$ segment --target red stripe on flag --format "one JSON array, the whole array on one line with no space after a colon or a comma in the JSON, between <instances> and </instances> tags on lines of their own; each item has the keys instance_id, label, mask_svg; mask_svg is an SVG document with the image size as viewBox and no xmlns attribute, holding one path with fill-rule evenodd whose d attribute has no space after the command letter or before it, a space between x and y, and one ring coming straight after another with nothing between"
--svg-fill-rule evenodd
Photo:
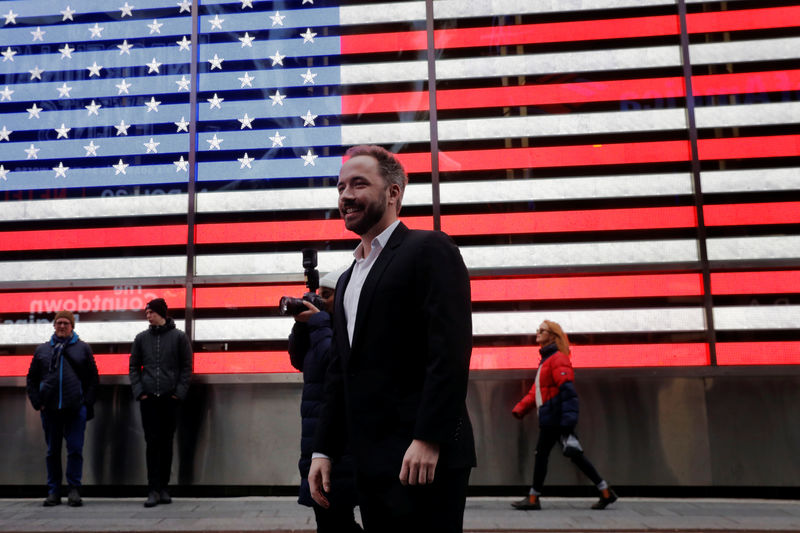
<instances>
[{"instance_id":1,"label":"red stripe on flag","mask_svg":"<svg viewBox=\"0 0 800 533\"><path fill-rule=\"evenodd\" d=\"M711 291L713 295L758 294L775 294L800 293L800 270L784 271L740 272L723 272L711 273Z\"/></svg>"},{"instance_id":2,"label":"red stripe on flag","mask_svg":"<svg viewBox=\"0 0 800 533\"><path fill-rule=\"evenodd\" d=\"M699 296L703 294L702 279L701 274L654 274L650 275L630 275L566 277L471 279L472 301L481 302L532 300L557 300L616 298Z\"/></svg>"},{"instance_id":3,"label":"red stripe on flag","mask_svg":"<svg viewBox=\"0 0 800 533\"><path fill-rule=\"evenodd\" d=\"M699 343L675 343L671 344L592 345L573 345L571 358L574 368L614 368L704 366L710 364L709 348L707 344ZM536 369L539 361L538 346L516 346L512 347L473 347L470 370Z\"/></svg>"},{"instance_id":4,"label":"red stripe on flag","mask_svg":"<svg viewBox=\"0 0 800 533\"><path fill-rule=\"evenodd\" d=\"M707 205L703 206L705 225L710 226L776 224L783 224L800 223L800 202L776 202L774 203L732 204L722 205Z\"/></svg>"},{"instance_id":5,"label":"red stripe on flag","mask_svg":"<svg viewBox=\"0 0 800 533\"><path fill-rule=\"evenodd\" d=\"M786 70L784 71L756 72L729 74L693 76L692 81L693 93L698 96L725 94L737 94L744 93L748 94L783 91L792 91L800 89L800 70Z\"/></svg>"},{"instance_id":6,"label":"red stripe on flag","mask_svg":"<svg viewBox=\"0 0 800 533\"><path fill-rule=\"evenodd\" d=\"M721 366L742 365L795 365L800 364L800 341L789 341L767 342L760 341L758 342L743 342L717 343L717 364Z\"/></svg>"},{"instance_id":7,"label":"red stripe on flag","mask_svg":"<svg viewBox=\"0 0 800 533\"><path fill-rule=\"evenodd\" d=\"M605 209L581 211L562 211L557 213L539 212L457 215L442 216L442 230L452 235L522 234L529 233L587 231L601 231L695 227L697 221L694 207L681 207L614 209Z\"/></svg>"},{"instance_id":8,"label":"red stripe on flag","mask_svg":"<svg viewBox=\"0 0 800 533\"><path fill-rule=\"evenodd\" d=\"M792 27L800 26L800 6L768 8L745 10L722 11L709 13L696 13L687 15L687 28L689 33L697 33L750 30L758 29Z\"/></svg>"},{"instance_id":9,"label":"red stripe on flag","mask_svg":"<svg viewBox=\"0 0 800 533\"><path fill-rule=\"evenodd\" d=\"M116 290L79 290L36 292L0 292L0 313L53 313L65 309L77 312L95 312L137 310L143 311L145 304L151 299L158 297L165 299L169 308L174 309L183 309L185 305L185 288L123 288Z\"/></svg>"},{"instance_id":10,"label":"red stripe on flag","mask_svg":"<svg viewBox=\"0 0 800 533\"><path fill-rule=\"evenodd\" d=\"M800 155L800 135L778 135L774 136L706 139L698 140L698 151L700 160L759 158L764 157L787 157Z\"/></svg>"},{"instance_id":11,"label":"red stripe on flag","mask_svg":"<svg viewBox=\"0 0 800 533\"><path fill-rule=\"evenodd\" d=\"M108 228L72 229L18 231L0 232L0 251L94 248L115 247L128 247L170 245L186 245L188 238L187 225L174 225L172 226L112 227Z\"/></svg>"}]
</instances>

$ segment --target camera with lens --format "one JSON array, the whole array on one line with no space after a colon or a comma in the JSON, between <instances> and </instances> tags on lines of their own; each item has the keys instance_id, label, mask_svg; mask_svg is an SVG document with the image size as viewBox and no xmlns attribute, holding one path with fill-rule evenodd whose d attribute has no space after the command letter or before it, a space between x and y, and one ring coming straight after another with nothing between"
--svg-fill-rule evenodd
<instances>
[{"instance_id":1,"label":"camera with lens","mask_svg":"<svg viewBox=\"0 0 800 533\"><path fill-rule=\"evenodd\" d=\"M317 251L314 249L302 249L304 275L308 291L300 298L285 296L281 297L279 304L279 313L285 316L289 315L294 316L309 309L304 305L303 300L307 301L319 309L323 311L325 304L323 300L316 292L319 287L319 273L316 268L317 266Z\"/></svg>"}]
</instances>

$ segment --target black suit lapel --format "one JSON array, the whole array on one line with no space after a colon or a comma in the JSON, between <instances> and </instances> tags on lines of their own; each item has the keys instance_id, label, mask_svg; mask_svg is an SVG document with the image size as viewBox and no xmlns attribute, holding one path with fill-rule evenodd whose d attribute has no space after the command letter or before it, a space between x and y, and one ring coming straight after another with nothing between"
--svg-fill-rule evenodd
<instances>
[{"instance_id":1,"label":"black suit lapel","mask_svg":"<svg viewBox=\"0 0 800 533\"><path fill-rule=\"evenodd\" d=\"M360 294L352 345L353 349L358 346L359 340L363 335L361 330L366 317L369 313L374 312L372 308L372 301L377 287L386 269L395 256L398 248L403 241L410 230L401 222L394 230L387 244L381 252L371 269L365 281Z\"/></svg>"},{"instance_id":2,"label":"black suit lapel","mask_svg":"<svg viewBox=\"0 0 800 533\"><path fill-rule=\"evenodd\" d=\"M343 335L337 335L336 341L340 356L344 362L348 362L351 349L347 331L347 324L344 309L344 297L345 291L349 283L355 263L355 261L345 272L340 280L337 284L337 289L335 293L333 323L334 321L334 331L343 332Z\"/></svg>"}]
</instances>

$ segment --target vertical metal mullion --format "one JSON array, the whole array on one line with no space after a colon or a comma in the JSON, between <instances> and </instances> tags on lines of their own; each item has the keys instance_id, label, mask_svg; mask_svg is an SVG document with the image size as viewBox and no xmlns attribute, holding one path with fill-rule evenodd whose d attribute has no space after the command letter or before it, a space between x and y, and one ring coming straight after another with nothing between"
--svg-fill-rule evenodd
<instances>
[{"instance_id":1,"label":"vertical metal mullion","mask_svg":"<svg viewBox=\"0 0 800 533\"><path fill-rule=\"evenodd\" d=\"M692 83L692 72L689 48L689 40L687 26L687 14L685 0L678 0L678 6L680 22L680 39L682 58L683 75L686 88L686 105L690 139L692 176L693 180L695 205L697 220L697 235L702 274L703 290L703 298L707 328L706 338L709 344L711 366L717 366L716 349L716 334L713 316L713 300L711 292L710 273L710 267L707 249L707 235L703 212L704 200L700 175L700 165L698 147L698 137Z\"/></svg>"},{"instance_id":2,"label":"vertical metal mullion","mask_svg":"<svg viewBox=\"0 0 800 533\"><path fill-rule=\"evenodd\" d=\"M433 0L426 0L426 17L427 51L428 80L429 100L430 147L431 151L431 179L432 195L433 227L436 231L441 229L441 211L440 204L438 144L438 128L436 86L436 65L434 33L434 9Z\"/></svg>"},{"instance_id":3,"label":"vertical metal mullion","mask_svg":"<svg viewBox=\"0 0 800 533\"><path fill-rule=\"evenodd\" d=\"M194 317L193 306L193 289L195 273L195 224L196 202L196 155L197 133L197 104L198 82L199 32L199 0L193 0L191 9L192 23L191 45L192 49L190 68L190 113L189 138L189 178L187 190L188 201L187 216L187 263L185 283L185 331L189 339L193 341L193 321Z\"/></svg>"}]
</instances>

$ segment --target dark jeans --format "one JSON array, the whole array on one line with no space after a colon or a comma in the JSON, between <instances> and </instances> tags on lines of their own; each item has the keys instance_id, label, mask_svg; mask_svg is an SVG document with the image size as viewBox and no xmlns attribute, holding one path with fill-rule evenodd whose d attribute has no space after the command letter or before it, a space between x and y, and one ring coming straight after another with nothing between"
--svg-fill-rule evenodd
<instances>
[{"instance_id":1,"label":"dark jeans","mask_svg":"<svg viewBox=\"0 0 800 533\"><path fill-rule=\"evenodd\" d=\"M427 485L405 486L400 484L398 477L376 480L358 480L360 510L366 533L461 533L463 529L463 519L470 468L461 469L436 469L434 483Z\"/></svg>"},{"instance_id":2,"label":"dark jeans","mask_svg":"<svg viewBox=\"0 0 800 533\"><path fill-rule=\"evenodd\" d=\"M541 493L547 472L548 462L550 453L554 445L559 442L561 432L559 427L540 427L540 431L536 449L535 462L533 478L533 488L537 493ZM586 458L582 452L578 452L570 457L571 461L596 485L600 484L603 480L590 461Z\"/></svg>"},{"instance_id":3,"label":"dark jeans","mask_svg":"<svg viewBox=\"0 0 800 533\"><path fill-rule=\"evenodd\" d=\"M56 410L44 409L40 412L47 448L46 460L48 492L59 494L62 480L62 465L61 461L62 449L62 441L66 439L67 451L67 457L66 476L68 485L74 487L81 487L83 458L82 453L86 423L86 407L82 406L79 410Z\"/></svg>"},{"instance_id":4,"label":"dark jeans","mask_svg":"<svg viewBox=\"0 0 800 533\"><path fill-rule=\"evenodd\" d=\"M173 439L177 424L178 400L168 396L155 397L150 395L148 398L140 401L140 409L146 444L146 457L148 484L148 489L159 491L167 487L170 479L173 454Z\"/></svg>"},{"instance_id":5,"label":"dark jeans","mask_svg":"<svg viewBox=\"0 0 800 533\"><path fill-rule=\"evenodd\" d=\"M353 507L347 506L336 506L326 509L314 504L313 508L317 525L317 533L359 533L364 531L355 520Z\"/></svg>"}]
</instances>

